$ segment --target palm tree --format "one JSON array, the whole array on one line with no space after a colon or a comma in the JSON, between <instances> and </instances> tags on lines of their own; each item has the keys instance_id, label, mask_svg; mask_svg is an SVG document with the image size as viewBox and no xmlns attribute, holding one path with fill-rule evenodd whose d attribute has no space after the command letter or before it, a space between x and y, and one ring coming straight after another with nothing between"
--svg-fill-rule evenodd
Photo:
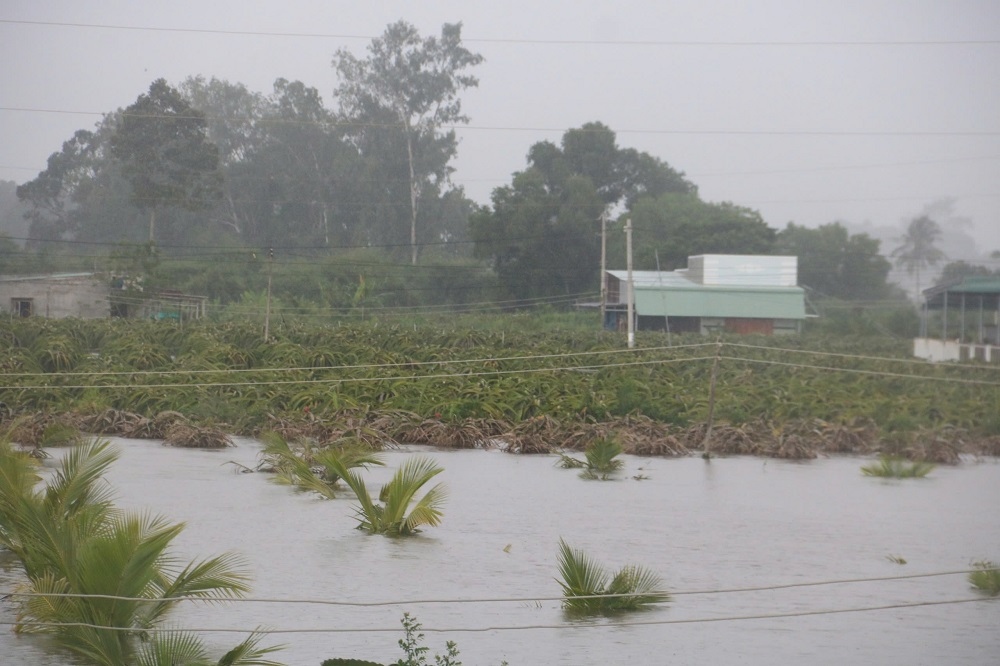
<instances>
[{"instance_id":1,"label":"palm tree","mask_svg":"<svg viewBox=\"0 0 1000 666\"><path fill-rule=\"evenodd\" d=\"M109 488L101 483L103 473L119 456L106 441L95 441L72 450L43 490L34 490L38 479L29 460L19 454L6 442L0 442L0 544L15 553L27 577L31 593L20 612L18 630L50 632L70 651L94 663L105 665L209 664L199 638L179 632L149 634L182 598L216 601L247 593L247 578L237 557L228 554L179 567L167 548L184 527L160 517L116 510L111 503ZM275 664L261 658L275 648L258 648L259 635L253 634L226 655L230 664Z\"/></svg>"},{"instance_id":2,"label":"palm tree","mask_svg":"<svg viewBox=\"0 0 1000 666\"><path fill-rule=\"evenodd\" d=\"M612 475L623 467L624 463L617 456L622 453L622 448L616 441L606 438L599 438L587 447L585 451L585 460L580 460L564 454L560 454L560 459L557 464L564 468L583 468L580 474L582 478L593 480L609 480Z\"/></svg>"},{"instance_id":3,"label":"palm tree","mask_svg":"<svg viewBox=\"0 0 1000 666\"><path fill-rule=\"evenodd\" d=\"M912 220L909 224L906 232L902 238L902 244L892 252L897 267L903 268L911 275L915 275L915 285L918 298L921 294L921 272L924 268L936 265L945 258L945 254L934 245L940 240L941 234L940 226L927 215L923 215Z\"/></svg>"},{"instance_id":4,"label":"palm tree","mask_svg":"<svg viewBox=\"0 0 1000 666\"><path fill-rule=\"evenodd\" d=\"M385 464L378 453L360 446L335 447L317 448L309 439L300 439L294 447L278 433L268 432L261 436L264 446L261 452L262 459L276 472L275 482L296 486L302 490L315 492L327 499L335 498L337 485L342 476L342 470ZM322 472L315 471L314 467L320 467Z\"/></svg>"},{"instance_id":5,"label":"palm tree","mask_svg":"<svg viewBox=\"0 0 1000 666\"><path fill-rule=\"evenodd\" d=\"M653 604L669 601L670 596L663 588L661 579L651 571L635 565L627 565L611 576L597 563L581 551L570 547L564 540L560 539L559 565L561 580L558 581L563 590L563 606L568 612L584 615L603 614L644 609Z\"/></svg>"},{"instance_id":6,"label":"palm tree","mask_svg":"<svg viewBox=\"0 0 1000 666\"><path fill-rule=\"evenodd\" d=\"M442 517L441 508L446 498L446 492L442 484L438 484L425 493L419 500L415 500L417 493L435 476L443 471L433 460L422 457L415 457L406 461L396 472L390 482L382 487L377 502L371 498L360 475L336 461L328 461L328 469L331 465L357 495L360 505L357 509L359 520L358 528L377 534L387 534L391 536L408 536L416 533L423 525L434 526L439 525Z\"/></svg>"}]
</instances>

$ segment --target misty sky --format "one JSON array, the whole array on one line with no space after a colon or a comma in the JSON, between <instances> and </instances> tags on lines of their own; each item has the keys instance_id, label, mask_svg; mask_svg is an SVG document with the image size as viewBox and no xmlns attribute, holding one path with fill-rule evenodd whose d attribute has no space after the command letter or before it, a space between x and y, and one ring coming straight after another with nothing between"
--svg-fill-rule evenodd
<instances>
[{"instance_id":1,"label":"misty sky","mask_svg":"<svg viewBox=\"0 0 1000 666\"><path fill-rule=\"evenodd\" d=\"M439 33L442 23L462 21L465 45L487 59L476 71L481 84L462 97L471 126L463 128L454 181L481 204L524 165L528 147L539 140L558 141L565 129L601 120L617 133L619 146L649 152L689 175L707 201L729 201L759 210L770 225L779 229L790 221L810 226L838 220L885 238L897 237L907 219L930 210L952 238L945 248L950 258L973 260L1000 247L1000 3L995 0L739 1L735 0L475 1L244 0L237 2L179 0L163 3L101 0L1 0L0 5L0 179L27 182L76 129L93 127L101 113L129 105L159 76L176 85L191 74L226 79L267 94L278 76L317 87L334 109L332 54L341 47L362 55L369 41L399 18L415 24L423 34ZM78 25L37 25L29 21Z\"/></svg>"}]
</instances>

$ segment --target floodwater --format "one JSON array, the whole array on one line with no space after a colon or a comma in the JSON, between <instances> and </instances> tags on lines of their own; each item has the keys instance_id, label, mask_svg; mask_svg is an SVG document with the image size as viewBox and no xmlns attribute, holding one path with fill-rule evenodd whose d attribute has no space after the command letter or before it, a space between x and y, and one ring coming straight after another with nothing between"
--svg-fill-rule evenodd
<instances>
[{"instance_id":1,"label":"floodwater","mask_svg":"<svg viewBox=\"0 0 1000 666\"><path fill-rule=\"evenodd\" d=\"M703 663L717 665L900 663L915 665L1000 663L1000 599L950 604L936 603L979 598L961 575L706 594L698 592L963 570L978 559L1000 560L1000 467L994 459L935 469L927 479L885 481L861 476L858 458L835 458L796 463L750 458L701 460L626 457L626 468L618 481L586 481L554 465L555 457L515 456L496 451L437 451L420 447L388 453L388 466L366 474L372 487L384 482L408 455L430 455L447 470L438 477L450 488L443 524L408 540L367 535L355 529L353 499L323 500L272 483L264 473L240 474L227 460L254 466L258 444L240 439L236 449L213 451L168 448L151 441L115 440L124 453L108 476L122 506L150 510L187 523L174 551L187 560L233 551L243 554L254 576L252 598L287 602L240 602L221 605L183 604L170 618L175 626L198 630L218 656L244 636L217 630L283 629L263 642L288 646L274 657L290 665L315 666L330 657L351 657L388 663L400 658L401 616L406 611L422 622L431 654L444 653L446 640L456 641L466 666L494 665ZM632 563L655 569L675 596L670 603L646 612L590 621L567 619L558 603L557 546L560 537L610 568ZM53 666L68 662L44 636L16 636L0 626L0 664ZM9 591L19 578L9 561L0 559L0 592ZM391 602L380 606L308 604L306 600L348 603ZM11 604L2 603L0 621L12 620Z\"/></svg>"}]
</instances>

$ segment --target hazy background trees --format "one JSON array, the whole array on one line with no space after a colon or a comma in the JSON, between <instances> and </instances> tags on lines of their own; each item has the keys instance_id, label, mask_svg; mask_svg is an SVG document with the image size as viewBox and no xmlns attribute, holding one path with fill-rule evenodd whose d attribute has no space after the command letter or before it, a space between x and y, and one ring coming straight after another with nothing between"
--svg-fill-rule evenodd
<instances>
[{"instance_id":1,"label":"hazy background trees","mask_svg":"<svg viewBox=\"0 0 1000 666\"><path fill-rule=\"evenodd\" d=\"M161 285L205 294L221 302L260 300L268 271L274 271L276 295L297 306L339 307L509 300L592 298L598 292L602 219L607 228L607 267L625 267L624 220L633 219L635 268L670 270L685 266L688 256L701 253L794 254L800 257L800 282L824 297L859 300L892 296L878 241L833 222L813 230L791 223L778 232L755 210L735 203L703 201L695 183L660 157L619 145L615 131L597 120L566 131L558 142L542 140L527 146L525 168L493 190L488 206L477 205L449 180L458 145L451 125L468 120L462 112L460 94L479 83L471 73L483 60L461 43L461 24L445 24L439 35L424 37L406 22L396 22L370 44L364 57L340 50L332 58L338 80L331 109L320 90L297 80L278 78L267 93L213 77L193 76L175 86L158 79L127 108L110 111L92 128L75 132L34 179L15 189L21 206L27 206L26 251L11 242L0 247L7 256L31 256L35 271L54 265L109 269L130 252L140 258L155 238ZM897 252L896 261L923 268L933 256L908 245ZM275 248L275 262L265 264L268 248Z\"/></svg>"}]
</instances>

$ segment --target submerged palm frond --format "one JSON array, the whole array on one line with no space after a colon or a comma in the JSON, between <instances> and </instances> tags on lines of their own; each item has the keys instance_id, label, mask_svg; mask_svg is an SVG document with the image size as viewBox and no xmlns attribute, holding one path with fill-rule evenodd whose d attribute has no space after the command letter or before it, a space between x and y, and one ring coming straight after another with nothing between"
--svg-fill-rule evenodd
<instances>
[{"instance_id":1,"label":"submerged palm frond","mask_svg":"<svg viewBox=\"0 0 1000 666\"><path fill-rule=\"evenodd\" d=\"M443 514L441 510L447 495L443 484L436 485L417 500L416 495L432 478L443 471L432 459L416 457L406 461L389 482L380 489L378 503L372 499L359 475L341 464L333 467L357 495L360 505L357 509L359 528L375 533L404 536L417 532L423 525L434 526L439 525Z\"/></svg>"},{"instance_id":2,"label":"submerged palm frond","mask_svg":"<svg viewBox=\"0 0 1000 666\"><path fill-rule=\"evenodd\" d=\"M561 577L558 581L563 590L563 606L568 611L582 615L602 614L644 609L653 604L669 601L670 595L663 589L661 577L643 567L627 565L611 576L596 562L580 550L571 548L563 539L559 540L559 568Z\"/></svg>"},{"instance_id":3,"label":"submerged palm frond","mask_svg":"<svg viewBox=\"0 0 1000 666\"><path fill-rule=\"evenodd\" d=\"M565 469L582 469L580 476L586 479L592 479L607 480L625 465L618 457L623 451L621 447L615 440L602 437L591 443L585 450L585 459L581 460L561 453L556 465Z\"/></svg>"},{"instance_id":4,"label":"submerged palm frond","mask_svg":"<svg viewBox=\"0 0 1000 666\"><path fill-rule=\"evenodd\" d=\"M990 596L996 596L1000 595L1000 565L991 561L980 561L973 564L977 571L971 572L968 576L969 582L978 590Z\"/></svg>"},{"instance_id":5,"label":"submerged palm frond","mask_svg":"<svg viewBox=\"0 0 1000 666\"><path fill-rule=\"evenodd\" d=\"M898 457L888 456L881 456L879 462L864 466L860 469L865 476L895 478L921 478L926 476L935 468L935 464L922 461L911 462Z\"/></svg>"}]
</instances>

